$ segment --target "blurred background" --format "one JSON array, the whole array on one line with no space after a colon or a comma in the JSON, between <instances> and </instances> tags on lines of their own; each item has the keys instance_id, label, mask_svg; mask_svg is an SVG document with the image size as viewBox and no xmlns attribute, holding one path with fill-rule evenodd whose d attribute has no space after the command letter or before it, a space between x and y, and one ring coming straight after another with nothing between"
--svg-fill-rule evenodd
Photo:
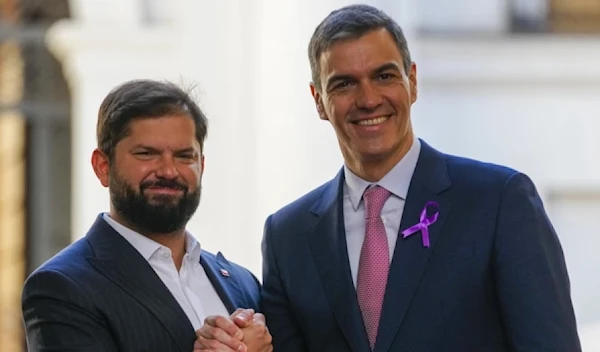
<instances>
[{"instance_id":1,"label":"blurred background","mask_svg":"<svg viewBox=\"0 0 600 352\"><path fill-rule=\"evenodd\" d=\"M196 85L196 97L210 119L201 207L188 226L206 250L219 251L261 276L260 243L265 216L334 176L343 163L332 128L318 119L308 88L310 73L306 49L313 29L331 10L352 2L333 0L0 0L0 352L24 350L20 303L21 287L25 276L64 247L84 235L99 212L108 210L108 194L92 172L90 157L95 145L96 114L102 98L116 85L133 78L167 79L186 86ZM571 278L572 292L584 351L600 351L600 225L600 0L383 0L366 2L384 9L404 27L418 70L420 92L412 114L417 135L441 150L517 168L533 178L562 241Z\"/></svg>"}]
</instances>

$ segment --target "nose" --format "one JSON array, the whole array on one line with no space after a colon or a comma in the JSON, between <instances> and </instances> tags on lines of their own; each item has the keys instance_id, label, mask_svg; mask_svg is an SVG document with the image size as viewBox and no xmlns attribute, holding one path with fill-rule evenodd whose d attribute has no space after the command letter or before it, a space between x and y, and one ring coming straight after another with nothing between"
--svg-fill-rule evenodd
<instances>
[{"instance_id":1,"label":"nose","mask_svg":"<svg viewBox=\"0 0 600 352\"><path fill-rule=\"evenodd\" d=\"M357 90L356 104L359 109L369 110L373 110L379 106L382 102L382 97L380 93L375 86L369 83L362 83Z\"/></svg>"},{"instance_id":2,"label":"nose","mask_svg":"<svg viewBox=\"0 0 600 352\"><path fill-rule=\"evenodd\" d=\"M155 172L157 177L167 179L174 179L178 177L179 173L177 168L172 156L164 156L160 159L160 163L157 168Z\"/></svg>"}]
</instances>

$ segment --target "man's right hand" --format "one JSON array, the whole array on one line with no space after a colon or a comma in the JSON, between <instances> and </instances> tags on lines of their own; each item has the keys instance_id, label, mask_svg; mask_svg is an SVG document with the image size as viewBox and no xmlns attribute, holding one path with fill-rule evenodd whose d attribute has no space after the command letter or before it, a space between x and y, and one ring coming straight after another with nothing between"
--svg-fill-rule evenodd
<instances>
[{"instance_id":1,"label":"man's right hand","mask_svg":"<svg viewBox=\"0 0 600 352\"><path fill-rule=\"evenodd\" d=\"M198 337L194 347L194 352L272 352L272 347L271 343L272 339L267 329L265 319L263 315L259 313L254 313L253 309L237 309L229 318L221 316L210 316L205 319L205 323L197 332Z\"/></svg>"},{"instance_id":2,"label":"man's right hand","mask_svg":"<svg viewBox=\"0 0 600 352\"><path fill-rule=\"evenodd\" d=\"M270 334L266 325L266 320L263 314L257 312L253 317L251 324L247 327L242 329L244 336L242 340L247 347L247 352L273 352L272 341L272 337Z\"/></svg>"}]
</instances>

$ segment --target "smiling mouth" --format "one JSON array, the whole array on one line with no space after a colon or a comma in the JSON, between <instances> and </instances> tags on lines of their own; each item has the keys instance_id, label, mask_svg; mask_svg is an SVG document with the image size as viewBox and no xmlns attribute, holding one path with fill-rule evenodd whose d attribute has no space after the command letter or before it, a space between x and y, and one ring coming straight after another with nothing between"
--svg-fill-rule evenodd
<instances>
[{"instance_id":1,"label":"smiling mouth","mask_svg":"<svg viewBox=\"0 0 600 352\"><path fill-rule=\"evenodd\" d=\"M389 116L382 116L377 118L361 120L353 122L355 124L363 126L371 126L380 124L386 121L391 117Z\"/></svg>"}]
</instances>

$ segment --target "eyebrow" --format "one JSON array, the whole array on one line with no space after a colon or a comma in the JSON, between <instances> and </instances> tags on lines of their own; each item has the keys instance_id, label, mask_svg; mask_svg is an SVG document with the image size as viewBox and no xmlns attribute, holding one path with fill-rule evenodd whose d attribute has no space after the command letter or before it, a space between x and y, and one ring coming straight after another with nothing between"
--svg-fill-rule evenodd
<instances>
[{"instance_id":1,"label":"eyebrow","mask_svg":"<svg viewBox=\"0 0 600 352\"><path fill-rule=\"evenodd\" d=\"M373 71L374 74L378 74L382 73L386 71L392 70L394 71L401 72L401 70L399 66L394 62L390 62L380 66Z\"/></svg>"},{"instance_id":2,"label":"eyebrow","mask_svg":"<svg viewBox=\"0 0 600 352\"><path fill-rule=\"evenodd\" d=\"M326 87L330 90L331 86L338 82L352 80L357 79L353 75L345 74L339 74L331 76L328 80ZM382 65L376 68L372 71L372 75L376 75L390 70L401 72L400 68L395 62L391 62Z\"/></svg>"},{"instance_id":3,"label":"eyebrow","mask_svg":"<svg viewBox=\"0 0 600 352\"><path fill-rule=\"evenodd\" d=\"M138 149L142 149L152 151L157 151L159 150L155 148L147 145L141 144L136 144L130 148L130 152L131 151Z\"/></svg>"},{"instance_id":4,"label":"eyebrow","mask_svg":"<svg viewBox=\"0 0 600 352\"><path fill-rule=\"evenodd\" d=\"M156 148L149 146L141 144L138 144L133 146L129 151L133 151L137 149L142 149L147 150L153 152L160 152L160 150ZM175 154L179 154L191 152L196 152L196 150L192 147L188 147L186 148L178 149L174 151Z\"/></svg>"},{"instance_id":5,"label":"eyebrow","mask_svg":"<svg viewBox=\"0 0 600 352\"><path fill-rule=\"evenodd\" d=\"M179 149L175 150L174 153L177 154L194 153L195 155L196 151L193 147L187 147L189 148Z\"/></svg>"}]
</instances>

